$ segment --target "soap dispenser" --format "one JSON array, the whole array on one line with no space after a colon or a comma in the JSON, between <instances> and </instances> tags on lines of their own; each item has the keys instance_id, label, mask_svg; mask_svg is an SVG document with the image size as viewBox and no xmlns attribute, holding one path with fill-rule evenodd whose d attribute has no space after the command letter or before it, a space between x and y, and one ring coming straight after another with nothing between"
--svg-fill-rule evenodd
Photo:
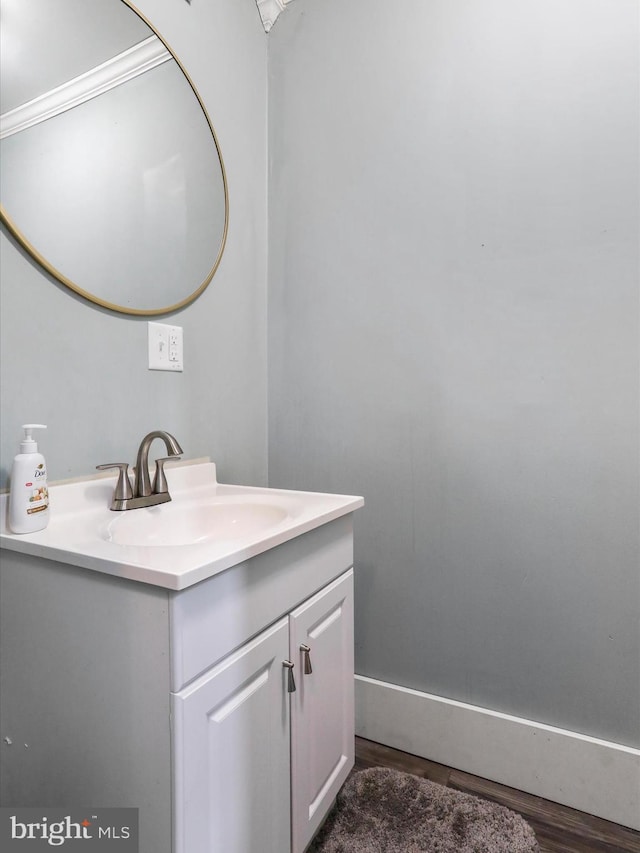
<instances>
[{"instance_id":1,"label":"soap dispenser","mask_svg":"<svg viewBox=\"0 0 640 853\"><path fill-rule=\"evenodd\" d=\"M13 533L22 534L34 532L45 528L49 520L49 502L45 459L38 451L38 446L32 435L33 429L46 429L46 425L36 424L23 424L24 437L20 445L20 452L14 459L11 476L9 503L9 527Z\"/></svg>"}]
</instances>

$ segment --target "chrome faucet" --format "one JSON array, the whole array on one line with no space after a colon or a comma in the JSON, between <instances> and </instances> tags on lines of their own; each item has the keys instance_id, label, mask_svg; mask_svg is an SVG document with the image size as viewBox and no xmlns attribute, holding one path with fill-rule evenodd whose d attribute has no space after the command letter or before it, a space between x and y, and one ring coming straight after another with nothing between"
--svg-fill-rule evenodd
<instances>
[{"instance_id":1,"label":"chrome faucet","mask_svg":"<svg viewBox=\"0 0 640 853\"><path fill-rule=\"evenodd\" d=\"M170 434L162 430L151 431L144 437L138 449L135 471L135 480L133 489L128 472L128 463L111 463L95 466L100 470L119 468L119 475L112 499L111 510L120 511L157 505L171 500L164 470L165 461L181 457L183 451L176 439ZM149 475L149 448L156 437L164 441L168 455L157 460L152 484Z\"/></svg>"}]
</instances>

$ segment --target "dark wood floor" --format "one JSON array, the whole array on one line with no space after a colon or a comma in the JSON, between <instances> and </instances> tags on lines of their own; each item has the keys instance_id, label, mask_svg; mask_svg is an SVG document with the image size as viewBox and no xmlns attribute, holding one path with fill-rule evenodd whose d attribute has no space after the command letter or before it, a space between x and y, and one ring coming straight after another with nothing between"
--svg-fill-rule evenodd
<instances>
[{"instance_id":1,"label":"dark wood floor","mask_svg":"<svg viewBox=\"0 0 640 853\"><path fill-rule=\"evenodd\" d=\"M534 830L542 853L640 853L640 833L613 823L508 787L360 738L356 738L356 769L378 766L390 767L414 774L457 790L466 792L499 803L522 815Z\"/></svg>"}]
</instances>

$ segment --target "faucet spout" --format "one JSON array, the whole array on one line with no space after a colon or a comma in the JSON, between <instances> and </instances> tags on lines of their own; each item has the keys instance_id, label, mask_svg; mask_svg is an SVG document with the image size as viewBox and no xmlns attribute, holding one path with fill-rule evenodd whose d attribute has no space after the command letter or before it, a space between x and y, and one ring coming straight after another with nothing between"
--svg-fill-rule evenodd
<instances>
[{"instance_id":1,"label":"faucet spout","mask_svg":"<svg viewBox=\"0 0 640 853\"><path fill-rule=\"evenodd\" d=\"M161 439L165 444L168 457L178 457L182 455L183 451L176 439L170 434L162 430L155 430L146 435L143 439L138 450L136 465L134 493L135 497L146 497L152 494L152 488L149 473L149 452L152 442L157 438Z\"/></svg>"}]
</instances>

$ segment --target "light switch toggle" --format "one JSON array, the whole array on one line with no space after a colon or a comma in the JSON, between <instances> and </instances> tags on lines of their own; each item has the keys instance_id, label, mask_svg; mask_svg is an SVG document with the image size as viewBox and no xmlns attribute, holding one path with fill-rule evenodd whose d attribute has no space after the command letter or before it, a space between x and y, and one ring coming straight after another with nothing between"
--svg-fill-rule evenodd
<instances>
[{"instance_id":1,"label":"light switch toggle","mask_svg":"<svg viewBox=\"0 0 640 853\"><path fill-rule=\"evenodd\" d=\"M179 372L183 372L183 331L182 327L150 322L148 322L148 347L149 369Z\"/></svg>"}]
</instances>

